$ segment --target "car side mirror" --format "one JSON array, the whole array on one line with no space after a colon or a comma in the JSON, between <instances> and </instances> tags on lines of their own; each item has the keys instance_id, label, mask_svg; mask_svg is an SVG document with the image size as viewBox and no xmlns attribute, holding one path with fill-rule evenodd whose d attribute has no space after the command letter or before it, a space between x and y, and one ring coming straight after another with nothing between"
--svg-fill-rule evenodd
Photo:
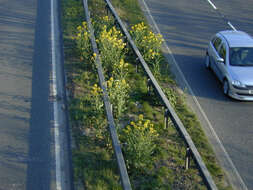
<instances>
[{"instance_id":1,"label":"car side mirror","mask_svg":"<svg viewBox=\"0 0 253 190\"><path fill-rule=\"evenodd\" d=\"M215 60L219 63L224 63L224 59L220 57Z\"/></svg>"}]
</instances>

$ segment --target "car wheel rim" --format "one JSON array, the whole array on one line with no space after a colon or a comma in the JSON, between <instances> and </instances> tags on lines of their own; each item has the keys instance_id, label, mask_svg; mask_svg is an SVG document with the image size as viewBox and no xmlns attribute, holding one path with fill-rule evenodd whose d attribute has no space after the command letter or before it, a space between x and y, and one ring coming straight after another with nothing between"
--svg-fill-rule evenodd
<instances>
[{"instance_id":1,"label":"car wheel rim","mask_svg":"<svg viewBox=\"0 0 253 190\"><path fill-rule=\"evenodd\" d=\"M206 63L206 68L209 68L210 66L210 62L209 57L210 56L206 55L206 61L205 59Z\"/></svg>"},{"instance_id":2,"label":"car wheel rim","mask_svg":"<svg viewBox=\"0 0 253 190\"><path fill-rule=\"evenodd\" d=\"M227 80L225 80L223 84L223 90L225 95L229 95L228 94L229 89Z\"/></svg>"}]
</instances>

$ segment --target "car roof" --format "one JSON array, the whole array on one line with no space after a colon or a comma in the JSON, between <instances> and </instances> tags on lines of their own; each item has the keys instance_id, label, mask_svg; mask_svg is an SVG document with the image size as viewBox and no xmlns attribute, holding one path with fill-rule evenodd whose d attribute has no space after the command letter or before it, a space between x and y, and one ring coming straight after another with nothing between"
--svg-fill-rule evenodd
<instances>
[{"instance_id":1,"label":"car roof","mask_svg":"<svg viewBox=\"0 0 253 190\"><path fill-rule=\"evenodd\" d=\"M242 31L228 30L224 31L222 31L218 33L224 37L228 43L230 47L253 47L253 38L248 34Z\"/></svg>"}]
</instances>

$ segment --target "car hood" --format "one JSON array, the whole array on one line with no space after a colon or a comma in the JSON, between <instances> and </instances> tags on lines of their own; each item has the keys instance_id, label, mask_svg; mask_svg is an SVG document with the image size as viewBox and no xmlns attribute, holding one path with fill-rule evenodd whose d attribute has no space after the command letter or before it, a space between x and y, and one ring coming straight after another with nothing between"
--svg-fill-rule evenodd
<instances>
[{"instance_id":1,"label":"car hood","mask_svg":"<svg viewBox=\"0 0 253 190\"><path fill-rule=\"evenodd\" d=\"M232 77L232 79L237 80L243 83L244 84L249 85L253 85L253 66L246 67L244 66L231 66L230 69L231 72L230 73Z\"/></svg>"}]
</instances>

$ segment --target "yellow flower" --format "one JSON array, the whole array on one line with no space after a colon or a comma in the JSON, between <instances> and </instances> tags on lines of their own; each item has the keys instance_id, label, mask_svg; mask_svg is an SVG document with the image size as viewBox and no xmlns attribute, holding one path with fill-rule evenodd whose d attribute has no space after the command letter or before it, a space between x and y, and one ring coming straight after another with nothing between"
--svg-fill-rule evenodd
<instances>
[{"instance_id":1,"label":"yellow flower","mask_svg":"<svg viewBox=\"0 0 253 190\"><path fill-rule=\"evenodd\" d=\"M108 16L104 16L103 19L105 21L109 21L109 17Z\"/></svg>"},{"instance_id":2,"label":"yellow flower","mask_svg":"<svg viewBox=\"0 0 253 190\"><path fill-rule=\"evenodd\" d=\"M138 119L142 121L144 117L143 114L140 114L138 118L140 118Z\"/></svg>"},{"instance_id":3,"label":"yellow flower","mask_svg":"<svg viewBox=\"0 0 253 190\"><path fill-rule=\"evenodd\" d=\"M96 53L93 53L93 56L96 57L97 56Z\"/></svg>"},{"instance_id":4,"label":"yellow flower","mask_svg":"<svg viewBox=\"0 0 253 190\"><path fill-rule=\"evenodd\" d=\"M122 79L122 84L125 85L126 85L126 83L125 79Z\"/></svg>"},{"instance_id":5,"label":"yellow flower","mask_svg":"<svg viewBox=\"0 0 253 190\"><path fill-rule=\"evenodd\" d=\"M154 133L154 129L152 128L150 128L150 132L153 133Z\"/></svg>"},{"instance_id":6,"label":"yellow flower","mask_svg":"<svg viewBox=\"0 0 253 190\"><path fill-rule=\"evenodd\" d=\"M122 68L124 65L124 60L122 58L120 61L119 67Z\"/></svg>"}]
</instances>

